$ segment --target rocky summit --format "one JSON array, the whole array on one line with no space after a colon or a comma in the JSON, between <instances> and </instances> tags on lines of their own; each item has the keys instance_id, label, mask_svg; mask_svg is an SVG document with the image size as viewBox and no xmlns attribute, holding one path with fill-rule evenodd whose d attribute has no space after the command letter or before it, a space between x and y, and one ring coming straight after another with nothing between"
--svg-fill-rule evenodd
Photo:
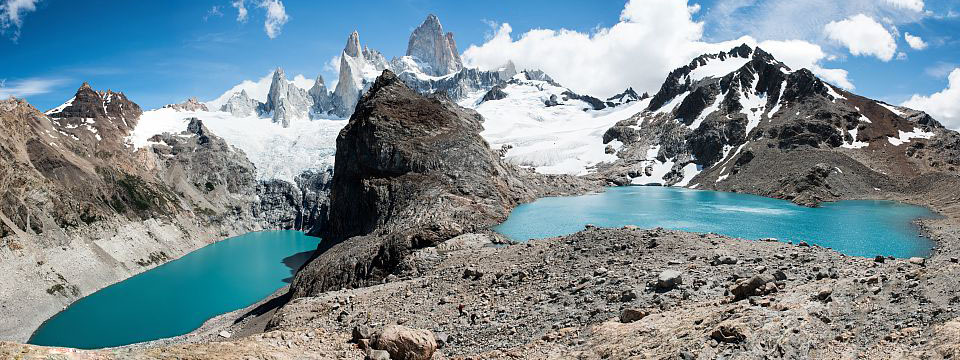
<instances>
[{"instance_id":1,"label":"rocky summit","mask_svg":"<svg viewBox=\"0 0 960 360\"><path fill-rule=\"evenodd\" d=\"M604 134L604 142L613 145L618 160L602 166L599 172L615 184L659 184L752 193L786 199L806 205L849 197L866 196L880 189L887 191L906 188L934 173L957 174L956 159L934 156L931 152L950 151L958 133L946 129L925 113L893 106L853 94L821 80L807 69L792 70L761 49L742 45L729 51L700 56L687 65L672 71L644 111L618 123Z\"/></svg>"},{"instance_id":2,"label":"rocky summit","mask_svg":"<svg viewBox=\"0 0 960 360\"><path fill-rule=\"evenodd\" d=\"M424 73L434 76L442 76L460 71L463 67L462 61L459 55L453 33L445 33L437 15L430 14L423 23L414 30L409 39L406 55L412 57L420 62Z\"/></svg>"}]
</instances>

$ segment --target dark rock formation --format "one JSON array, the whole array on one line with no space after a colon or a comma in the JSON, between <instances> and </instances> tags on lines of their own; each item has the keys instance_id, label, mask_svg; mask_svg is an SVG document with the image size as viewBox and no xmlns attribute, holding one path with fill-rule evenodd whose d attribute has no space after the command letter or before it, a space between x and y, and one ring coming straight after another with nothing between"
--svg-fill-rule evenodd
<instances>
[{"instance_id":1,"label":"dark rock formation","mask_svg":"<svg viewBox=\"0 0 960 360\"><path fill-rule=\"evenodd\" d=\"M824 82L807 69L792 70L761 49L742 45L729 51L704 55L671 72L644 112L616 124L604 134L604 143L618 141L623 143L616 153L620 160L598 167L609 183L654 183L747 192L784 198L808 205L857 194L870 196L884 179L909 178L932 171L957 171L956 160L935 155L931 145L943 154L956 154L956 136L926 114L861 97ZM821 164L829 169L840 168L825 181L813 181L806 175ZM729 68L736 68L727 74L711 73L717 62L731 61ZM906 146L899 139L901 134L918 132L933 139L915 138ZM662 167L656 179L649 179L651 168Z\"/></svg>"},{"instance_id":2,"label":"dark rock formation","mask_svg":"<svg viewBox=\"0 0 960 360\"><path fill-rule=\"evenodd\" d=\"M537 177L505 164L489 149L489 145L479 136L482 118L475 112L460 107L442 97L424 97L409 88L392 72L385 70L358 105L356 111L338 138L329 220L318 255L296 276L291 291L295 298L338 288L361 285L388 275L405 256L415 249L432 246L463 233L481 231L505 219L511 208L520 202L529 200L541 193L523 180L548 184L543 189L553 188L559 184L577 182L564 177Z\"/></svg>"}]
</instances>

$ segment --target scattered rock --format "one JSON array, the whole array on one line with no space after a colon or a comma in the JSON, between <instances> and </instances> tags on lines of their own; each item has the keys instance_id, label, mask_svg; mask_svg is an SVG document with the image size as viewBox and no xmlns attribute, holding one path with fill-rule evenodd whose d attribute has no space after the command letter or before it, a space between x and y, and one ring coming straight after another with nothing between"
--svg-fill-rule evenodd
<instances>
[{"instance_id":1,"label":"scattered rock","mask_svg":"<svg viewBox=\"0 0 960 360\"><path fill-rule=\"evenodd\" d=\"M372 331L368 326L362 325L358 325L353 328L352 333L352 340L350 341L357 343L361 340L366 339L370 339Z\"/></svg>"},{"instance_id":2,"label":"scattered rock","mask_svg":"<svg viewBox=\"0 0 960 360\"><path fill-rule=\"evenodd\" d=\"M712 331L710 335L711 339L721 343L739 343L745 341L747 337L746 328L741 324L728 322L724 322Z\"/></svg>"},{"instance_id":3,"label":"scattered rock","mask_svg":"<svg viewBox=\"0 0 960 360\"><path fill-rule=\"evenodd\" d=\"M728 265L732 265L737 263L737 259L735 257L727 255L715 255L713 259L710 264L714 266L721 265L721 264Z\"/></svg>"},{"instance_id":4,"label":"scattered rock","mask_svg":"<svg viewBox=\"0 0 960 360\"><path fill-rule=\"evenodd\" d=\"M468 268L464 270L463 277L465 279L469 279L478 280L483 277L484 273L480 270L476 268L472 267L468 267Z\"/></svg>"},{"instance_id":5,"label":"scattered rock","mask_svg":"<svg viewBox=\"0 0 960 360\"><path fill-rule=\"evenodd\" d=\"M833 289L830 287L823 287L825 288L821 288L817 295L817 299L821 301L826 302L830 301L832 295Z\"/></svg>"},{"instance_id":6,"label":"scattered rock","mask_svg":"<svg viewBox=\"0 0 960 360\"><path fill-rule=\"evenodd\" d=\"M438 348L442 349L443 348L449 343L450 338L448 334L443 332L439 332L435 334L436 339Z\"/></svg>"},{"instance_id":7,"label":"scattered rock","mask_svg":"<svg viewBox=\"0 0 960 360\"><path fill-rule=\"evenodd\" d=\"M925 264L925 258L919 257L912 257L907 260L912 264L918 265L920 266L924 266Z\"/></svg>"},{"instance_id":8,"label":"scattered rock","mask_svg":"<svg viewBox=\"0 0 960 360\"><path fill-rule=\"evenodd\" d=\"M218 335L223 338L231 338L232 334L229 332L225 330L219 332Z\"/></svg>"},{"instance_id":9,"label":"scattered rock","mask_svg":"<svg viewBox=\"0 0 960 360\"><path fill-rule=\"evenodd\" d=\"M391 356L389 352L382 350L371 350L365 355L365 360L391 360Z\"/></svg>"},{"instance_id":10,"label":"scattered rock","mask_svg":"<svg viewBox=\"0 0 960 360\"><path fill-rule=\"evenodd\" d=\"M641 309L628 308L623 310L620 316L620 322L625 323L629 323L634 322L640 320L649 315L649 311Z\"/></svg>"},{"instance_id":11,"label":"scattered rock","mask_svg":"<svg viewBox=\"0 0 960 360\"><path fill-rule=\"evenodd\" d=\"M737 282L734 286L730 288L730 292L734 295L734 301L742 300L754 296L762 296L777 291L776 278L774 275L764 274L760 274L752 277L748 279Z\"/></svg>"},{"instance_id":12,"label":"scattered rock","mask_svg":"<svg viewBox=\"0 0 960 360\"><path fill-rule=\"evenodd\" d=\"M670 290L676 287L682 283L682 277L681 273L675 270L664 270L658 277L657 284L657 288L663 290Z\"/></svg>"}]
</instances>

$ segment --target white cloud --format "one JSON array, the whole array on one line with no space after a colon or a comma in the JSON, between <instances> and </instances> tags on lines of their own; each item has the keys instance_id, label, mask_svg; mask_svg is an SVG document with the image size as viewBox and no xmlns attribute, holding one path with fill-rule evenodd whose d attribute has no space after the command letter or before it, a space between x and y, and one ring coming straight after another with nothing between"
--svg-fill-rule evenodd
<instances>
[{"instance_id":1,"label":"white cloud","mask_svg":"<svg viewBox=\"0 0 960 360\"><path fill-rule=\"evenodd\" d=\"M806 68L824 80L838 86L848 90L852 90L856 87L848 78L848 71L841 69L831 69L823 68L819 63L825 60L829 60L830 56L826 54L820 46L812 43L800 40L793 40L781 41L769 40L758 43L761 48L770 53L779 60L794 69Z\"/></svg>"},{"instance_id":2,"label":"white cloud","mask_svg":"<svg viewBox=\"0 0 960 360\"><path fill-rule=\"evenodd\" d=\"M926 49L928 45L921 37L912 35L908 32L904 34L904 36L906 41L910 47L916 50L921 50Z\"/></svg>"},{"instance_id":3,"label":"white cloud","mask_svg":"<svg viewBox=\"0 0 960 360\"><path fill-rule=\"evenodd\" d=\"M289 19L283 4L280 0L263 0L259 6L266 9L266 19L264 23L264 28L269 38L273 39L279 36L283 25L286 24Z\"/></svg>"},{"instance_id":4,"label":"white cloud","mask_svg":"<svg viewBox=\"0 0 960 360\"><path fill-rule=\"evenodd\" d=\"M960 129L960 68L956 68L950 74L948 78L948 85L944 90L927 96L916 94L901 105L911 108L924 111L929 114L949 128L954 129Z\"/></svg>"},{"instance_id":5,"label":"white cloud","mask_svg":"<svg viewBox=\"0 0 960 360\"><path fill-rule=\"evenodd\" d=\"M896 7L913 11L918 12L922 12L924 8L924 0L883 0L887 3Z\"/></svg>"},{"instance_id":6,"label":"white cloud","mask_svg":"<svg viewBox=\"0 0 960 360\"><path fill-rule=\"evenodd\" d=\"M330 72L336 75L340 74L339 73L340 59L339 55L332 57L328 62L324 63L323 70L324 71Z\"/></svg>"},{"instance_id":7,"label":"white cloud","mask_svg":"<svg viewBox=\"0 0 960 360\"><path fill-rule=\"evenodd\" d=\"M651 92L658 90L669 71L685 64L697 55L728 50L740 44L759 45L793 68L806 67L828 80L846 88L853 88L843 70L821 68L817 63L828 58L819 46L803 41L786 42L782 41L759 42L751 37L742 37L733 41L707 42L703 40L704 23L695 21L691 15L699 8L688 5L687 0L631 0L623 9L618 23L608 28L599 28L590 34L569 30L533 29L514 38L510 24L501 24L484 44L470 46L462 55L467 66L494 69L511 60L521 69L541 69L561 83L577 91L603 97L617 93L629 86Z\"/></svg>"},{"instance_id":8,"label":"white cloud","mask_svg":"<svg viewBox=\"0 0 960 360\"><path fill-rule=\"evenodd\" d=\"M235 0L230 4L235 8L236 8L238 12L237 19L238 22L245 23L248 18L248 11L245 6L244 0Z\"/></svg>"},{"instance_id":9,"label":"white cloud","mask_svg":"<svg viewBox=\"0 0 960 360\"><path fill-rule=\"evenodd\" d=\"M212 17L221 17L224 15L223 14L220 9L220 6L212 6L204 16L203 19L205 21Z\"/></svg>"},{"instance_id":10,"label":"white cloud","mask_svg":"<svg viewBox=\"0 0 960 360\"><path fill-rule=\"evenodd\" d=\"M913 23L926 17L926 12L919 12L904 8L883 0L802 0L717 0L706 15L710 20L706 33L713 38L727 38L748 35L761 40L780 39L799 39L818 43L824 40L823 27L831 22L859 14L864 14L875 19L888 19L891 25L897 25Z\"/></svg>"},{"instance_id":11,"label":"white cloud","mask_svg":"<svg viewBox=\"0 0 960 360\"><path fill-rule=\"evenodd\" d=\"M6 34L8 30L12 30L11 38L15 43L19 37L21 28L23 24L23 16L27 13L32 12L36 10L36 5L41 0L0 0L0 28L0 32Z\"/></svg>"},{"instance_id":12,"label":"white cloud","mask_svg":"<svg viewBox=\"0 0 960 360\"><path fill-rule=\"evenodd\" d=\"M5 78L0 86L0 99L4 98L13 97L23 98L28 96L49 93L59 86L67 82L65 79L46 78L30 78L17 81L7 81Z\"/></svg>"},{"instance_id":13,"label":"white cloud","mask_svg":"<svg viewBox=\"0 0 960 360\"><path fill-rule=\"evenodd\" d=\"M887 29L882 25L872 18L863 14L859 14L840 21L833 21L824 26L824 32L828 38L837 42L848 48L852 55L872 55L883 61L890 61L896 53L896 41Z\"/></svg>"}]
</instances>

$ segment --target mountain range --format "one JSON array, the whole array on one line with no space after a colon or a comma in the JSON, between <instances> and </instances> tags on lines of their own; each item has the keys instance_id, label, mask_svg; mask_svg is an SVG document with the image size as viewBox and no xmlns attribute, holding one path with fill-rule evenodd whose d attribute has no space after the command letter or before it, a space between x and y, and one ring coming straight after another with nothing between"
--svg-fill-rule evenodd
<instances>
[{"instance_id":1,"label":"mountain range","mask_svg":"<svg viewBox=\"0 0 960 360\"><path fill-rule=\"evenodd\" d=\"M792 69L762 49L745 45L697 57L670 73L656 93L639 93L631 88L606 99L574 92L538 69L517 69L513 62L491 71L464 67L452 33L445 33L438 17L431 15L412 32L405 55L388 60L380 52L361 45L358 32L349 33L339 64L339 77L332 91L319 75L308 89L288 79L281 67L271 74L269 89L261 95L243 83L209 103L193 99L146 112L121 92L97 91L85 82L66 103L43 113L20 98L0 101L0 169L0 187L6 190L0 199L0 270L9 275L0 280L0 317L11 320L0 325L0 337L22 341L47 318L78 298L229 236L266 229L294 229L326 239L280 300L290 305L258 314L260 331L277 330L303 337L322 320L339 324L354 304L326 292L377 286L398 295L452 273L472 291L495 291L548 271L517 270L517 264L497 263L501 268L480 269L465 264L481 260L468 256L451 269L436 266L460 248L486 255L499 250L474 246L504 241L489 230L504 219L516 205L539 197L587 193L611 185L657 185L749 193L789 200L806 207L841 199L909 199L952 212L960 162L960 136L923 112L862 97L823 81L807 69ZM526 245L544 257L542 266L559 265L579 252L618 257L628 245L605 242L600 230L591 229L550 245ZM591 296L576 306L590 307L618 303L630 293L590 294L589 285L607 282L607 268L628 260L611 260L580 279L566 279L561 292ZM631 256L669 250L651 239L664 235L660 230L638 233L622 229L632 241ZM838 277L818 268L802 279L768 274L762 285L785 281L803 290ZM750 304L766 317L814 297L797 289L777 304ZM741 325L732 325L708 336L716 349L735 349ZM544 342L556 341L570 324L546 323L531 333ZM825 251L812 254L850 274L863 272L846 258ZM673 265L712 257L720 264L728 264L719 255L670 253ZM556 291L528 296L524 301L555 304L565 296ZM481 318L462 318L457 329L473 326L508 331ZM276 344L265 337L243 338L254 348ZM760 261L734 259L729 264L756 269ZM582 238L599 237L602 249L581 244ZM787 332L772 334L757 331L765 345ZM708 234L693 234L688 242L707 243ZM855 285L883 282L870 273ZM786 256L779 260L805 263L804 255ZM450 305L450 293L439 294L438 304ZM810 312L829 302L817 295ZM769 349L759 346L741 350L755 355ZM700 307L683 302L683 311L696 312ZM894 299L883 304L905 314ZM674 302L657 291L653 301ZM774 250L757 250L762 244L749 249L773 257ZM729 312L719 310L703 317L713 319ZM203 344L185 357L207 352ZM711 247L730 241L711 237ZM838 323L828 334L846 333ZM562 247L567 254L545 256ZM697 336L673 341L702 341ZM781 351L800 355L793 346Z\"/></svg>"}]
</instances>

